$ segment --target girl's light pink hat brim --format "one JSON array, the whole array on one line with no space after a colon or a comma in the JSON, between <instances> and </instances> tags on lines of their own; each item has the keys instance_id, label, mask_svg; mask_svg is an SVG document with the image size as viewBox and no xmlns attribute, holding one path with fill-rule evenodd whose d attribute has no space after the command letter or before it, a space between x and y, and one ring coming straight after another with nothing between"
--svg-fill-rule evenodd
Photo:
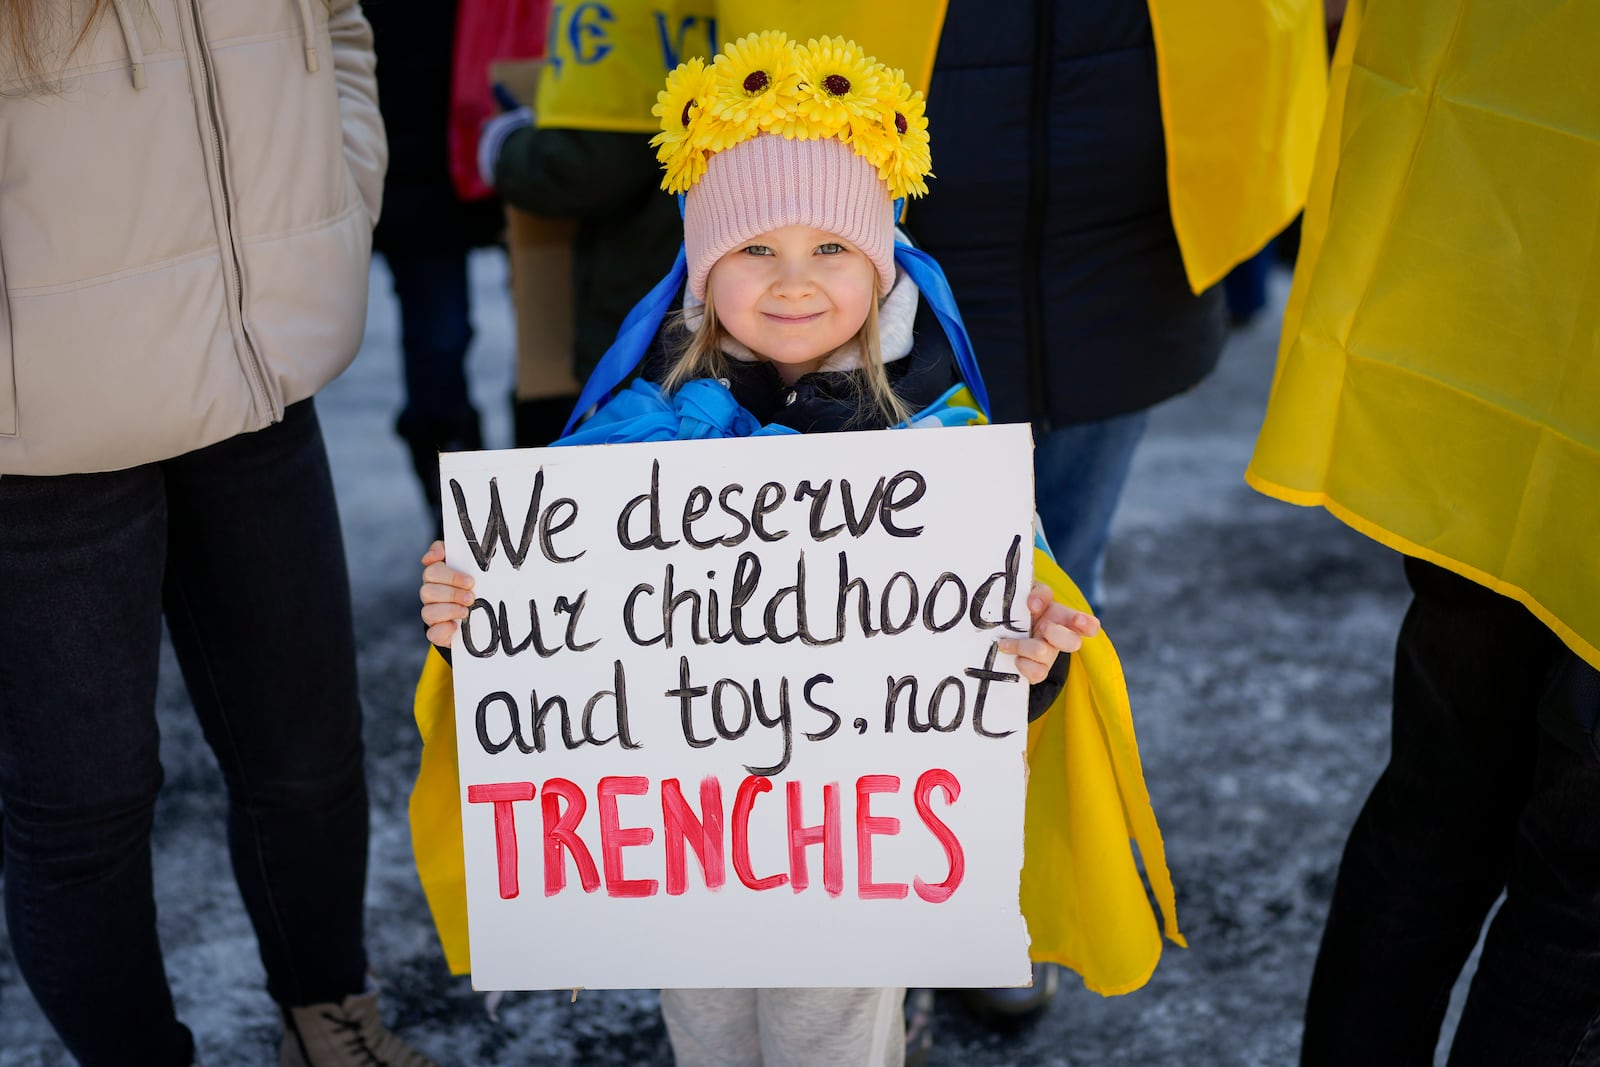
<instances>
[{"instance_id":1,"label":"girl's light pink hat brim","mask_svg":"<svg viewBox=\"0 0 1600 1067\"><path fill-rule=\"evenodd\" d=\"M887 294L894 282L893 241L893 206L886 186L872 165L838 139L794 140L767 133L711 155L704 176L685 194L684 237L690 294L703 301L710 269L721 257L759 235L789 225L807 225L841 237L866 255L879 272L879 296Z\"/></svg>"}]
</instances>

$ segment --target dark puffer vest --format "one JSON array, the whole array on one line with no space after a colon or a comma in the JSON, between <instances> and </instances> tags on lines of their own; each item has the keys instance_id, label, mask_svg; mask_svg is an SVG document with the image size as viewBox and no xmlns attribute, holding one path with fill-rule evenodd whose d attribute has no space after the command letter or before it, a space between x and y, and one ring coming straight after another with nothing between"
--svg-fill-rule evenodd
<instances>
[{"instance_id":1,"label":"dark puffer vest","mask_svg":"<svg viewBox=\"0 0 1600 1067\"><path fill-rule=\"evenodd\" d=\"M999 421L1031 421L1040 430L1139 411L1194 385L1215 367L1227 329L1220 286L1196 298L1189 290L1168 204L1164 143L1153 38L1145 0L1018 0L951 0L927 97L935 177L928 197L911 205L906 226L944 268L965 319Z\"/></svg>"}]
</instances>

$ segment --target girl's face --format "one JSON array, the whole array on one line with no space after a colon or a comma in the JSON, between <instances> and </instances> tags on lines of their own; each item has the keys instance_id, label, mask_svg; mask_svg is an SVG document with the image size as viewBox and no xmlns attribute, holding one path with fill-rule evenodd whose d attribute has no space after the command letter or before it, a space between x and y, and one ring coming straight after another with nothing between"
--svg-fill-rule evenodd
<instances>
[{"instance_id":1,"label":"girl's face","mask_svg":"<svg viewBox=\"0 0 1600 1067\"><path fill-rule=\"evenodd\" d=\"M708 275L707 290L718 320L731 336L776 367L786 385L817 368L826 356L855 337L864 324L876 295L878 276L875 266L865 255L836 235L806 225L789 225L763 234L719 258Z\"/></svg>"}]
</instances>

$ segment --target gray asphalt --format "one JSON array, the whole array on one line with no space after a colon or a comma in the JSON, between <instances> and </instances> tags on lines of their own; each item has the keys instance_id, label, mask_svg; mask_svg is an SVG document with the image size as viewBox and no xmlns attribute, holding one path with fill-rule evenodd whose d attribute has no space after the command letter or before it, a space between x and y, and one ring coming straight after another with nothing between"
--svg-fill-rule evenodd
<instances>
[{"instance_id":1,"label":"gray asphalt","mask_svg":"<svg viewBox=\"0 0 1600 1067\"><path fill-rule=\"evenodd\" d=\"M953 994L939 994L933 1065L1282 1065L1294 1062L1304 995L1345 832L1386 755L1391 648L1407 596L1397 558L1319 511L1294 508L1256 495L1241 481L1269 388L1286 279L1279 277L1268 313L1233 336L1218 372L1195 391L1157 408L1124 498L1108 563L1104 620L1125 664L1151 795L1164 828L1188 950L1169 947L1149 986L1128 996L1103 1000L1071 978L1045 1015L1019 1030L997 1033L969 1018ZM440 1063L464 1065L667 1065L671 1060L649 991L509 994L492 1020L483 997L444 969L412 865L405 811L419 746L410 719L410 691L425 650L416 614L417 559L428 540L427 520L403 450L388 428L400 400L397 331L386 273L374 267L367 336L358 362L319 401L338 485L356 605L372 798L369 947L392 1021ZM275 1064L278 1025L226 860L221 786L168 654L160 694L166 788L157 819L155 860L161 926L175 997L209 1067ZM510 444L511 324L501 261L487 252L473 262L478 339L471 369L491 445ZM0 933L0 1067L55 1067L69 1062L23 985Z\"/></svg>"}]
</instances>

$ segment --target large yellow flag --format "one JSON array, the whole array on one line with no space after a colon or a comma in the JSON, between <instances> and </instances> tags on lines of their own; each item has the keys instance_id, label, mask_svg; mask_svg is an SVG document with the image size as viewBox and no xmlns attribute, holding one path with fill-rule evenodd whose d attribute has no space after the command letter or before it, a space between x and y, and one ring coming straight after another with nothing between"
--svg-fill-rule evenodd
<instances>
[{"instance_id":1,"label":"large yellow flag","mask_svg":"<svg viewBox=\"0 0 1600 1067\"><path fill-rule=\"evenodd\" d=\"M1294 503L1323 506L1357 529L1400 551L1432 561L1524 603L1584 659L1600 667L1600 78L1595 73L1600 4L1541 0L1415 0L1353 8L1336 60L1335 84L1268 411L1247 477L1258 490Z\"/></svg>"}]
</instances>

